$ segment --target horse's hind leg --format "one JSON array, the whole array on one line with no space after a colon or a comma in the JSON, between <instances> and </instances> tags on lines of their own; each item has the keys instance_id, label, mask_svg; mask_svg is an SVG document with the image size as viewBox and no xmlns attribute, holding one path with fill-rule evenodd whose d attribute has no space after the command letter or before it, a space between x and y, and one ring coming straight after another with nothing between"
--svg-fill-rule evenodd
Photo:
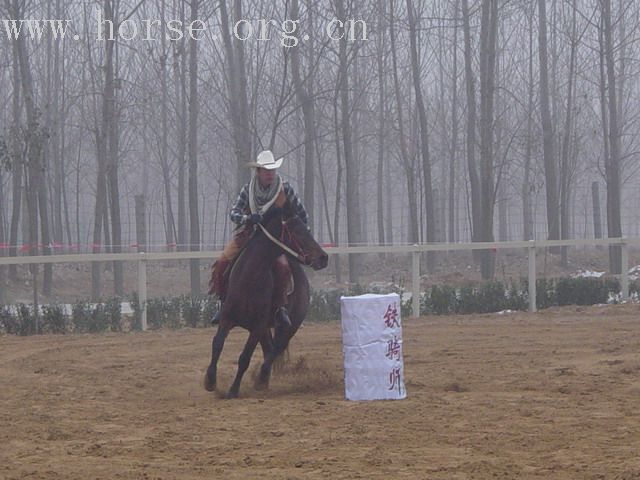
<instances>
[{"instance_id":1,"label":"horse's hind leg","mask_svg":"<svg viewBox=\"0 0 640 480\"><path fill-rule=\"evenodd\" d=\"M216 333L212 341L212 356L211 361L204 378L204 387L206 390L211 392L215 390L217 378L217 363L222 352L223 346L230 329L221 325L219 325Z\"/></svg>"},{"instance_id":2,"label":"horse's hind leg","mask_svg":"<svg viewBox=\"0 0 640 480\"><path fill-rule=\"evenodd\" d=\"M260 335L254 332L251 332L238 361L238 370L233 383L227 395L227 398L237 398L241 381L244 374L249 366L251 358L259 340L260 340Z\"/></svg>"}]
</instances>

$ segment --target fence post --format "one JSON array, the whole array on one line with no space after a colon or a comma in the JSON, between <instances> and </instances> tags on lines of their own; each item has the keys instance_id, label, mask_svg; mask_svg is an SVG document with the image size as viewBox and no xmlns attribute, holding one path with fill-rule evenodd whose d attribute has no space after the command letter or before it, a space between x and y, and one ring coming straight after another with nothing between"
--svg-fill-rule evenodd
<instances>
[{"instance_id":1,"label":"fence post","mask_svg":"<svg viewBox=\"0 0 640 480\"><path fill-rule=\"evenodd\" d=\"M627 242L623 239L621 246L621 295L623 301L629 301L629 263L628 246Z\"/></svg>"},{"instance_id":2,"label":"fence post","mask_svg":"<svg viewBox=\"0 0 640 480\"><path fill-rule=\"evenodd\" d=\"M531 244L528 248L528 279L529 301L529 312L533 313L537 311L536 297L537 293L536 288L536 249L534 240L530 240Z\"/></svg>"},{"instance_id":3,"label":"fence post","mask_svg":"<svg viewBox=\"0 0 640 480\"><path fill-rule=\"evenodd\" d=\"M141 327L143 331L147 331L147 261L145 258L145 253L141 251L138 263L138 295L139 305L141 309Z\"/></svg>"},{"instance_id":4,"label":"fence post","mask_svg":"<svg viewBox=\"0 0 640 480\"><path fill-rule=\"evenodd\" d=\"M419 317L420 313L420 252L415 250L412 254L412 313L414 317Z\"/></svg>"}]
</instances>

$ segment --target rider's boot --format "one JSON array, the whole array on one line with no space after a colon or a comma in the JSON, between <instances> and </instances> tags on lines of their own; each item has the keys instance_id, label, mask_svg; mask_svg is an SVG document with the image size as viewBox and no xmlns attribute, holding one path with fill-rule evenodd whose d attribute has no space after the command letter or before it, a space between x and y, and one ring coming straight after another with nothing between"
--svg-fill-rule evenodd
<instances>
[{"instance_id":1,"label":"rider's boot","mask_svg":"<svg viewBox=\"0 0 640 480\"><path fill-rule=\"evenodd\" d=\"M213 263L209 294L217 294L219 298L218 308L211 322L213 326L219 323L223 303L225 295L224 280L224 275L231 261L222 255L214 264Z\"/></svg>"},{"instance_id":2,"label":"rider's boot","mask_svg":"<svg viewBox=\"0 0 640 480\"><path fill-rule=\"evenodd\" d=\"M285 306L281 306L276 310L275 317L277 327L290 328L292 325L291 321L289 317L288 312Z\"/></svg>"},{"instance_id":3,"label":"rider's boot","mask_svg":"<svg viewBox=\"0 0 640 480\"><path fill-rule=\"evenodd\" d=\"M221 312L223 304L223 302L221 298L217 303L217 310L212 319L211 322L212 325L216 325L219 324L220 320Z\"/></svg>"},{"instance_id":4,"label":"rider's boot","mask_svg":"<svg viewBox=\"0 0 640 480\"><path fill-rule=\"evenodd\" d=\"M275 318L276 327L290 328L292 325L286 306L288 302L287 292L291 275L291 271L287 262L276 262L274 266L274 306L276 307Z\"/></svg>"}]
</instances>

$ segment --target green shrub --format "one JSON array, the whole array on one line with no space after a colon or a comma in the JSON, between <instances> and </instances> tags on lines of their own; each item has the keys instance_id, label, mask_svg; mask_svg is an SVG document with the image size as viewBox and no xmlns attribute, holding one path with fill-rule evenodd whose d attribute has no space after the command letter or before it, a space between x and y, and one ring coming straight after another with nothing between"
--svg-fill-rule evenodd
<instances>
[{"instance_id":1,"label":"green shrub","mask_svg":"<svg viewBox=\"0 0 640 480\"><path fill-rule=\"evenodd\" d=\"M557 298L555 286L553 279L540 278L536 280L536 303L537 309L545 309L557 304ZM525 282L524 290L528 290L528 282Z\"/></svg>"},{"instance_id":2,"label":"green shrub","mask_svg":"<svg viewBox=\"0 0 640 480\"><path fill-rule=\"evenodd\" d=\"M564 278L558 279L556 288L558 305L562 306L567 305L584 305L603 304L607 303L610 293L619 293L619 282L615 279L591 278L578 277L576 278Z\"/></svg>"},{"instance_id":3,"label":"green shrub","mask_svg":"<svg viewBox=\"0 0 640 480\"><path fill-rule=\"evenodd\" d=\"M66 334L68 326L67 316L65 315L63 306L58 304L53 304L51 305L43 305L42 308L43 315L42 316L42 328L43 332L57 334Z\"/></svg>"},{"instance_id":4,"label":"green shrub","mask_svg":"<svg viewBox=\"0 0 640 480\"><path fill-rule=\"evenodd\" d=\"M459 297L451 306L450 311L464 314L477 313L480 307L478 303L478 295L475 287L471 285L463 285L460 289Z\"/></svg>"},{"instance_id":5,"label":"green shrub","mask_svg":"<svg viewBox=\"0 0 640 480\"><path fill-rule=\"evenodd\" d=\"M180 301L182 316L186 325L192 328L196 328L200 322L204 301L202 298L185 295L180 297Z\"/></svg>"},{"instance_id":6,"label":"green shrub","mask_svg":"<svg viewBox=\"0 0 640 480\"><path fill-rule=\"evenodd\" d=\"M338 319L340 318L340 297L344 295L345 293L338 289L332 289L330 290L311 290L310 295L310 303L309 310L307 314L307 319L311 321L326 321Z\"/></svg>"},{"instance_id":7,"label":"green shrub","mask_svg":"<svg viewBox=\"0 0 640 480\"><path fill-rule=\"evenodd\" d=\"M147 323L149 328L154 329L158 329L162 327L164 322L163 310L164 308L164 298L157 299L147 299Z\"/></svg>"},{"instance_id":8,"label":"green shrub","mask_svg":"<svg viewBox=\"0 0 640 480\"><path fill-rule=\"evenodd\" d=\"M15 335L19 334L20 328L19 322L16 314L13 314L8 306L3 306L0 310L0 328L3 329L5 333Z\"/></svg>"},{"instance_id":9,"label":"green shrub","mask_svg":"<svg viewBox=\"0 0 640 480\"><path fill-rule=\"evenodd\" d=\"M92 333L100 331L100 325L101 317L105 316L99 312L96 313L97 308L95 308L87 301L79 300L72 305L72 322L74 326L74 331L82 333Z\"/></svg>"},{"instance_id":10,"label":"green shrub","mask_svg":"<svg viewBox=\"0 0 640 480\"><path fill-rule=\"evenodd\" d=\"M481 285L477 292L477 311L480 313L488 313L501 311L505 309L506 301L506 294L504 286L501 282L488 282Z\"/></svg>"},{"instance_id":11,"label":"green shrub","mask_svg":"<svg viewBox=\"0 0 640 480\"><path fill-rule=\"evenodd\" d=\"M165 315L165 325L170 328L175 329L179 328L182 324L181 319L181 313L183 301L182 297L173 297L175 298L165 299L165 307L164 311Z\"/></svg>"},{"instance_id":12,"label":"green shrub","mask_svg":"<svg viewBox=\"0 0 640 480\"><path fill-rule=\"evenodd\" d=\"M180 312L181 300L179 297L170 299L164 298L149 299L147 302L147 319L149 327L153 329L157 329L165 327L170 328L177 328L181 325L180 318Z\"/></svg>"},{"instance_id":13,"label":"green shrub","mask_svg":"<svg viewBox=\"0 0 640 480\"><path fill-rule=\"evenodd\" d=\"M106 322L112 332L119 332L123 330L122 326L121 299L113 297L109 299L105 302L104 307L105 312Z\"/></svg>"},{"instance_id":14,"label":"green shrub","mask_svg":"<svg viewBox=\"0 0 640 480\"><path fill-rule=\"evenodd\" d=\"M403 291L399 292L393 292L395 293L399 293L400 297L401 313L401 318L405 318L413 315L413 302L412 298L407 297L406 299ZM420 299L420 306L422 303L422 296Z\"/></svg>"},{"instance_id":15,"label":"green shrub","mask_svg":"<svg viewBox=\"0 0 640 480\"><path fill-rule=\"evenodd\" d=\"M133 316L131 324L131 330L142 331L142 308L139 301L139 297L137 292L130 295L129 300L130 305L133 312Z\"/></svg>"},{"instance_id":16,"label":"green shrub","mask_svg":"<svg viewBox=\"0 0 640 480\"><path fill-rule=\"evenodd\" d=\"M529 299L528 290L519 288L516 284L512 282L510 287L507 293L505 301L505 309L517 311L523 311L528 309Z\"/></svg>"},{"instance_id":17,"label":"green shrub","mask_svg":"<svg viewBox=\"0 0 640 480\"><path fill-rule=\"evenodd\" d=\"M110 320L108 314L106 306L104 303L96 303L91 312L91 317L89 333L95 333L102 332L107 330L110 324Z\"/></svg>"},{"instance_id":18,"label":"green shrub","mask_svg":"<svg viewBox=\"0 0 640 480\"><path fill-rule=\"evenodd\" d=\"M430 297L431 310L435 315L440 315L454 313L457 311L457 306L458 302L455 288L445 285L437 286L439 285L435 285L431 288Z\"/></svg>"},{"instance_id":19,"label":"green shrub","mask_svg":"<svg viewBox=\"0 0 640 480\"><path fill-rule=\"evenodd\" d=\"M36 315L33 308L20 302L17 307L18 332L17 333L22 336L37 334L36 323Z\"/></svg>"},{"instance_id":20,"label":"green shrub","mask_svg":"<svg viewBox=\"0 0 640 480\"><path fill-rule=\"evenodd\" d=\"M203 301L201 316L202 314L202 322L203 326L207 327L211 325L211 321L216 312L218 308L218 301L215 296L210 295L206 295Z\"/></svg>"}]
</instances>

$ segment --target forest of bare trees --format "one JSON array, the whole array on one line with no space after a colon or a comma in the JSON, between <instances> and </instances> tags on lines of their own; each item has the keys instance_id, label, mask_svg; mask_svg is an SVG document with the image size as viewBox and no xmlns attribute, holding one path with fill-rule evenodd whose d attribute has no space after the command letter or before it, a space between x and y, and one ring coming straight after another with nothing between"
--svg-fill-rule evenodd
<instances>
[{"instance_id":1,"label":"forest of bare trees","mask_svg":"<svg viewBox=\"0 0 640 480\"><path fill-rule=\"evenodd\" d=\"M308 210L315 235L321 242L341 245L638 236L640 226L639 118L640 2L623 0L0 0L0 96L0 256L47 255L55 253L217 249L232 233L226 213L249 174L246 164L267 147L286 159L280 173L296 187ZM64 39L45 28L39 38L24 25L18 36L11 20L69 19ZM476 258L484 279L494 276L494 253L481 251ZM92 263L92 293L97 298L104 288L104 265ZM51 265L30 270L32 277L43 275L44 294L51 290ZM117 261L112 267L115 293L122 293L123 266ZM17 281L17 268L0 268L0 283ZM620 249L610 248L610 271L620 272ZM201 284L197 259L191 262L192 292ZM349 280L358 280L358 256L349 256ZM182 36L166 26L183 26ZM566 251L559 251L558 262L566 261ZM437 259L427 258L429 269Z\"/></svg>"}]
</instances>

